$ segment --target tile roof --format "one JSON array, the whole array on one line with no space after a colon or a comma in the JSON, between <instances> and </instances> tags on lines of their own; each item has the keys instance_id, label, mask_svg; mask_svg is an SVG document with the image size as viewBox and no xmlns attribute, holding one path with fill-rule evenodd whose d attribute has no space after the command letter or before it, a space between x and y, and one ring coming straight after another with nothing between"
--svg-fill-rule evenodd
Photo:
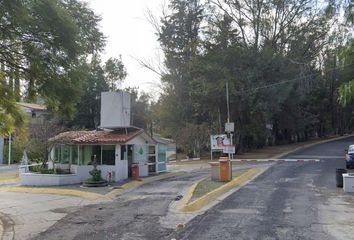
<instances>
[{"instance_id":1,"label":"tile roof","mask_svg":"<svg viewBox=\"0 0 354 240\"><path fill-rule=\"evenodd\" d=\"M127 132L117 131L96 131L98 130L90 131L70 131L61 133L54 137L48 140L51 142L67 144L108 144L125 143L127 142L136 136L141 134L144 131L141 129L135 129Z\"/></svg>"}]
</instances>

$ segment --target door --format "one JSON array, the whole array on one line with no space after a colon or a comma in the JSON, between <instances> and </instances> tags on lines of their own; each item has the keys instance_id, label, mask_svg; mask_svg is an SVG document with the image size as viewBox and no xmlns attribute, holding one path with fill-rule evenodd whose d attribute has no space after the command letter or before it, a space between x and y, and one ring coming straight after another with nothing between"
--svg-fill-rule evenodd
<instances>
[{"instance_id":1,"label":"door","mask_svg":"<svg viewBox=\"0 0 354 240\"><path fill-rule=\"evenodd\" d=\"M128 177L130 178L132 175L132 171L131 169L133 161L133 145L127 145L127 151L128 167Z\"/></svg>"},{"instance_id":2,"label":"door","mask_svg":"<svg viewBox=\"0 0 354 240\"><path fill-rule=\"evenodd\" d=\"M148 148L148 170L149 174L155 174L157 171L156 153L156 146L154 145L149 145Z\"/></svg>"},{"instance_id":3,"label":"door","mask_svg":"<svg viewBox=\"0 0 354 240\"><path fill-rule=\"evenodd\" d=\"M135 164L136 162L139 166L139 174L141 177L148 176L148 145L140 144L135 144L133 148L134 155L133 159Z\"/></svg>"},{"instance_id":4,"label":"door","mask_svg":"<svg viewBox=\"0 0 354 240\"><path fill-rule=\"evenodd\" d=\"M158 144L158 159L157 168L157 172L165 172L166 170L166 156L167 146L163 144Z\"/></svg>"}]
</instances>

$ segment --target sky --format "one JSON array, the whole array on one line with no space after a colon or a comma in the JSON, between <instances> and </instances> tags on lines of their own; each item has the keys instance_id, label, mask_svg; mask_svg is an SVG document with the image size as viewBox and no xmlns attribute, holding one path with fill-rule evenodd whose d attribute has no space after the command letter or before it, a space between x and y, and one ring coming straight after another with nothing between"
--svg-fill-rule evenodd
<instances>
[{"instance_id":1,"label":"sky","mask_svg":"<svg viewBox=\"0 0 354 240\"><path fill-rule=\"evenodd\" d=\"M118 58L120 54L128 74L124 82L122 87L139 87L139 92L144 91L152 94L153 98L157 99L160 82L160 76L141 66L136 59L147 61L159 62L161 58L158 41L153 27L147 19L146 14L147 9L150 9L156 17L161 16L163 0L83 0L88 2L90 8L98 15L102 16L101 26L101 30L107 38L107 45L101 59L104 61L111 57Z\"/></svg>"}]
</instances>

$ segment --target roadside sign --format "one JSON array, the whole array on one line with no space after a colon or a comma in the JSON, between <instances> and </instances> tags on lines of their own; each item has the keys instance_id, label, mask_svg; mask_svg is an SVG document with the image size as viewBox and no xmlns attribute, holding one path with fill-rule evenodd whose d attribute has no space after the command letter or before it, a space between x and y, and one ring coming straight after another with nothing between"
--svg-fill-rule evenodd
<instances>
[{"instance_id":1,"label":"roadside sign","mask_svg":"<svg viewBox=\"0 0 354 240\"><path fill-rule=\"evenodd\" d=\"M235 145L225 145L223 149L223 153L231 154L235 154Z\"/></svg>"},{"instance_id":2,"label":"roadside sign","mask_svg":"<svg viewBox=\"0 0 354 240\"><path fill-rule=\"evenodd\" d=\"M228 122L230 123L225 123L225 132L234 132L234 122Z\"/></svg>"},{"instance_id":3,"label":"roadside sign","mask_svg":"<svg viewBox=\"0 0 354 240\"><path fill-rule=\"evenodd\" d=\"M228 136L225 134L221 134L217 135L211 135L211 150L223 150L224 148L224 146L230 145L230 139L226 137Z\"/></svg>"}]
</instances>

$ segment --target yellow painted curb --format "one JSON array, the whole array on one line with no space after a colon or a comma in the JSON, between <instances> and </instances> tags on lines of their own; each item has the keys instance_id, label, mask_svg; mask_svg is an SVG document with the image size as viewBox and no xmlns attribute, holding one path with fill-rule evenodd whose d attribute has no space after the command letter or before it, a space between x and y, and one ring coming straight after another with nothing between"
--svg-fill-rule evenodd
<instances>
[{"instance_id":1,"label":"yellow painted curb","mask_svg":"<svg viewBox=\"0 0 354 240\"><path fill-rule=\"evenodd\" d=\"M252 168L238 177L229 182L222 186L210 192L199 198L188 204L187 204L180 209L181 212L193 212L201 210L204 207L210 203L214 201L223 194L235 187L240 185L244 183L248 180L255 176L260 172L261 172L261 169L256 168ZM196 186L193 185L190 190L194 190ZM188 199L184 201L188 201L190 198Z\"/></svg>"},{"instance_id":2,"label":"yellow painted curb","mask_svg":"<svg viewBox=\"0 0 354 240\"><path fill-rule=\"evenodd\" d=\"M186 192L181 200L177 202L176 209L180 210L184 208L188 203L192 197L195 190L199 183L205 179L207 178L202 178L196 182L191 186L188 188L187 192Z\"/></svg>"},{"instance_id":3,"label":"yellow painted curb","mask_svg":"<svg viewBox=\"0 0 354 240\"><path fill-rule=\"evenodd\" d=\"M107 199L104 195L96 193L77 190L71 189L49 188L45 188L39 187L41 188L25 187L0 187L0 191L16 192L27 193L36 193L49 194L66 195L80 197L94 200L101 199Z\"/></svg>"},{"instance_id":4,"label":"yellow painted curb","mask_svg":"<svg viewBox=\"0 0 354 240\"><path fill-rule=\"evenodd\" d=\"M115 189L106 194L102 194L72 189L53 188L47 187L48 188L40 187L11 187L3 186L5 187L0 187L0 191L9 192L31 193L52 194L72 196L84 198L92 200L111 200L118 195L125 191L142 185L148 183L166 178L180 175L185 172L174 172L172 173L168 173L151 177L145 178L140 181L131 181L127 183L122 185L119 189Z\"/></svg>"},{"instance_id":5,"label":"yellow painted curb","mask_svg":"<svg viewBox=\"0 0 354 240\"><path fill-rule=\"evenodd\" d=\"M131 181L127 183L120 186L119 189L115 189L104 195L107 197L111 199L119 195L123 192L127 190L135 188L144 184L146 184L154 181L161 180L166 178L180 175L186 173L182 171L181 172L177 172L167 173L160 175L149 177L144 178L139 181Z\"/></svg>"}]
</instances>

